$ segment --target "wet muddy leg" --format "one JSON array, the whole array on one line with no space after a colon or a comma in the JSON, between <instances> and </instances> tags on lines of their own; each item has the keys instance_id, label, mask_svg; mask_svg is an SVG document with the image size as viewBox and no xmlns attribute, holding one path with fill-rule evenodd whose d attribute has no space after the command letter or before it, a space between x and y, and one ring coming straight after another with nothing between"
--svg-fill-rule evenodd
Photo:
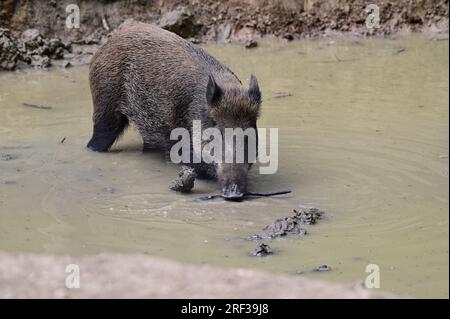
<instances>
[{"instance_id":1,"label":"wet muddy leg","mask_svg":"<svg viewBox=\"0 0 450 319\"><path fill-rule=\"evenodd\" d=\"M108 151L111 146L124 131L128 124L128 120L126 116L120 113L117 112L109 114L101 114L101 116L94 116L94 122L93 135L91 139L87 145L87 148L93 151L104 152Z\"/></svg>"}]
</instances>

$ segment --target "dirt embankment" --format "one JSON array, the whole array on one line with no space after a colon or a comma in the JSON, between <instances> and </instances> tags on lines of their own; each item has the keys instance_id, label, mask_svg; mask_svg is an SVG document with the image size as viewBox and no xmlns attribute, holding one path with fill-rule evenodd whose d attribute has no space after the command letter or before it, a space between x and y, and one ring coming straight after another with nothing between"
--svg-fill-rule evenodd
<instances>
[{"instance_id":1,"label":"dirt embankment","mask_svg":"<svg viewBox=\"0 0 450 319\"><path fill-rule=\"evenodd\" d=\"M254 270L236 269L221 269L206 265L199 266L182 264L158 258L141 255L107 255L76 257L29 255L17 255L0 253L0 298L388 298L394 296L387 294L378 294L374 291L358 285L350 286L330 284L297 276L276 275ZM65 268L71 264L77 265L79 272L79 289L67 289L66 280L71 284L77 272L75 268Z\"/></svg>"},{"instance_id":2,"label":"dirt embankment","mask_svg":"<svg viewBox=\"0 0 450 319\"><path fill-rule=\"evenodd\" d=\"M44 42L43 49L37 53L24 48L22 32L28 29L37 29L32 34L38 33L43 42L60 41L65 54L71 59L75 56L86 54L82 45L96 45L106 40L108 34L127 19L157 24L195 42L217 41L222 42L240 42L250 48L255 46L255 39L265 36L272 36L289 40L305 37L350 33L358 35L388 35L400 32L448 32L448 0L418 0L372 1L379 8L379 21L371 19L378 27L368 29L366 22L371 13L365 11L369 2L362 0L231 0L227 1L209 0L156 0L152 1L134 0L65 0L61 1L13 0L0 0L0 31L0 69L14 69L18 63L23 62L36 67L45 67L50 64L39 60L36 56L54 58ZM78 4L80 21L79 28L68 28L65 21L73 13L68 4Z\"/></svg>"}]
</instances>

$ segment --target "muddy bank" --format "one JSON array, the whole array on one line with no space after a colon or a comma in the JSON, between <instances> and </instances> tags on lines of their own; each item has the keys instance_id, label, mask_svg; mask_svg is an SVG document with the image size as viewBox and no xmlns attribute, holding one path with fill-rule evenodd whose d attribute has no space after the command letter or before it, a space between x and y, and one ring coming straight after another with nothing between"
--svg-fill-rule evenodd
<instances>
[{"instance_id":1,"label":"muddy bank","mask_svg":"<svg viewBox=\"0 0 450 319\"><path fill-rule=\"evenodd\" d=\"M17 31L23 31L29 28L38 28L46 37L60 37L75 41L86 39L94 40L116 28L126 19L130 18L149 23L158 23L171 29L185 37L195 37L202 40L224 40L230 38L242 38L245 34L270 35L289 38L319 35L330 31L385 34L391 34L402 30L423 31L427 29L440 30L448 30L448 1L414 0L384 1L378 4L380 11L380 27L371 31L366 28L365 23L368 14L365 10L368 1L356 0L329 1L325 0L252 0L240 1L234 0L226 1L208 0L204 1L192 0L146 1L132 0L100 1L53 1L5 0L0 12L0 26ZM66 29L65 24L67 4L78 3L80 10L80 29Z\"/></svg>"},{"instance_id":2,"label":"muddy bank","mask_svg":"<svg viewBox=\"0 0 450 319\"><path fill-rule=\"evenodd\" d=\"M8 29L12 36L0 36L0 51L1 69L14 70L18 61L23 61L34 67L48 67L50 63L44 58L54 59L48 54L42 53L43 61L36 54L32 55L15 50L15 46L20 45L23 32L31 28L36 29L44 39L59 39L64 45L63 57L70 59L72 64L87 63L97 45L106 41L108 34L128 19L157 24L195 42L236 42L251 48L257 46L257 39L268 36L289 40L307 37L328 36L336 36L343 33L350 33L356 35L379 35L384 36L402 32L448 32L448 1L417 1L404 0L379 3L380 17L379 28L367 29L366 20L369 14L366 10L367 1L287 0L278 1L272 0L258 1L254 0L221 2L214 0L203 1L193 0L177 0L146 2L137 0L95 1L75 1L79 5L80 15L80 28L66 28L66 7L74 1L54 1L4 0L0 9L0 28ZM69 49L73 45L75 49L72 54ZM87 50L85 45L94 47ZM38 61L33 63L33 55Z\"/></svg>"},{"instance_id":3,"label":"muddy bank","mask_svg":"<svg viewBox=\"0 0 450 319\"><path fill-rule=\"evenodd\" d=\"M378 294L357 284L345 286L325 283L296 276L274 275L265 272L241 269L221 269L206 265L198 266L181 264L163 259L141 255L104 255L84 257L47 256L39 255L18 255L0 253L0 298L384 298L393 296ZM80 274L80 289L67 289L65 285L67 276L65 270L68 264L75 264L79 266Z\"/></svg>"}]
</instances>

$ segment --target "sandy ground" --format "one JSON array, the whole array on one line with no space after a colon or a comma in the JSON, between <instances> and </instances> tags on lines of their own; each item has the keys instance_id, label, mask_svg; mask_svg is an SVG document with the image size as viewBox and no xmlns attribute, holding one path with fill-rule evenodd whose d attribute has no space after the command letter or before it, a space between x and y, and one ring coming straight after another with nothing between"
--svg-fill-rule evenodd
<instances>
[{"instance_id":1,"label":"sandy ground","mask_svg":"<svg viewBox=\"0 0 450 319\"><path fill-rule=\"evenodd\" d=\"M384 298L390 295L377 294L358 285L350 286L331 284L299 277L284 275L276 275L253 270L235 269L221 269L206 265L187 265L154 257L139 255L106 255L75 257L0 253L0 298L228 298ZM65 271L68 264L75 264L79 266L80 288L66 289L66 278L74 273Z\"/></svg>"}]
</instances>

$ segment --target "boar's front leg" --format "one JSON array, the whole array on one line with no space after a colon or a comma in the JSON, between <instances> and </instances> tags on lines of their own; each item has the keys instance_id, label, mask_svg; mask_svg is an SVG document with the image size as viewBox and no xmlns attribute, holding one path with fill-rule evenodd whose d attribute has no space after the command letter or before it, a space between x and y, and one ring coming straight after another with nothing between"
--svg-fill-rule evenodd
<instances>
[{"instance_id":1,"label":"boar's front leg","mask_svg":"<svg viewBox=\"0 0 450 319\"><path fill-rule=\"evenodd\" d=\"M175 191L184 193L189 192L191 191L194 186L194 182L197 175L192 167L187 166L183 165L179 173L178 172L178 177L173 181L170 187L170 189Z\"/></svg>"}]
</instances>

